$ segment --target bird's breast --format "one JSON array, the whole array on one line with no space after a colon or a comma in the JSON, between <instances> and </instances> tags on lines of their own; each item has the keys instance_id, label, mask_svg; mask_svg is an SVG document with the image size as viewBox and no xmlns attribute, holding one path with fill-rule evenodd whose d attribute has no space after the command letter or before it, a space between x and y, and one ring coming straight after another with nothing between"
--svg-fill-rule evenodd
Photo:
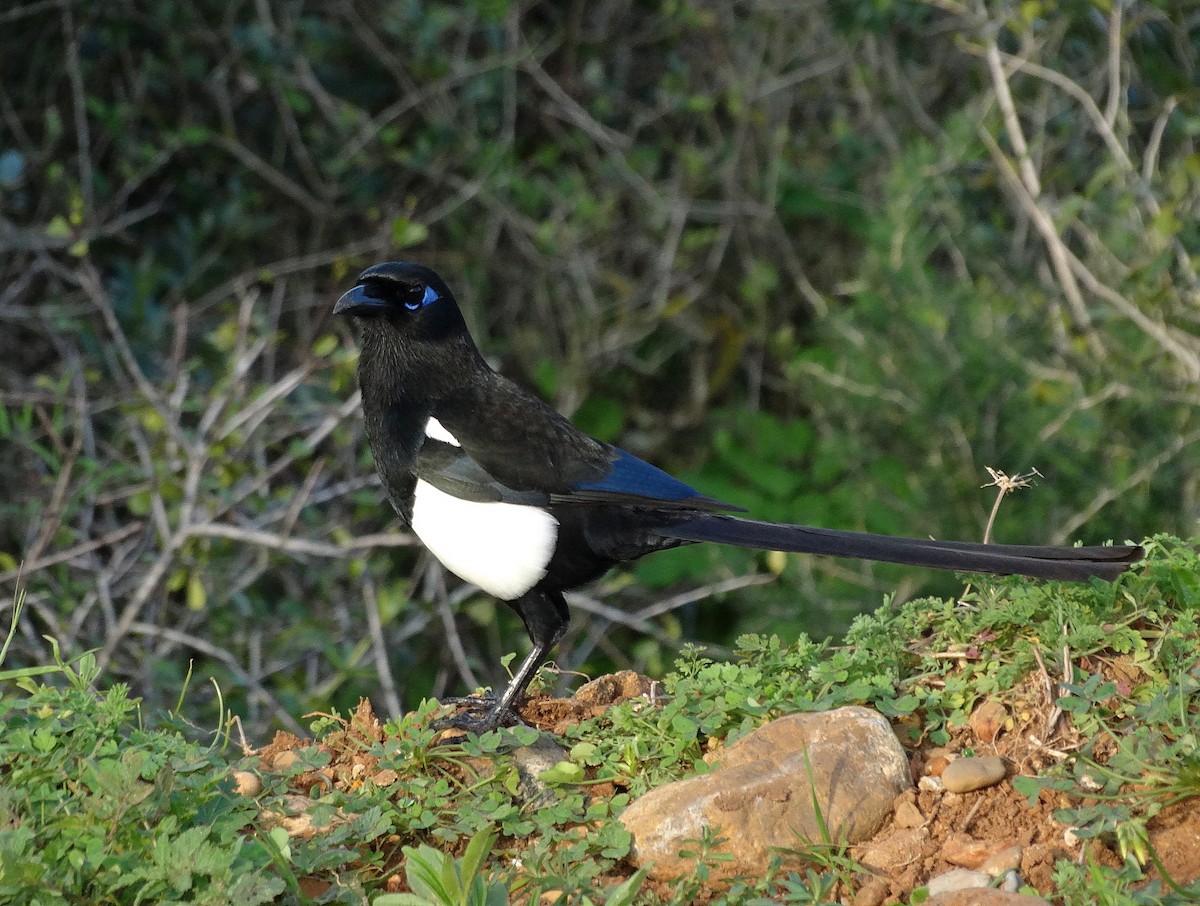
<instances>
[{"instance_id":1,"label":"bird's breast","mask_svg":"<svg viewBox=\"0 0 1200 906\"><path fill-rule=\"evenodd\" d=\"M502 600L515 600L541 581L554 554L558 535L558 519L539 507L497 502L467 501L444 492L418 478L415 484L412 501L411 528L440 562L454 574Z\"/></svg>"}]
</instances>

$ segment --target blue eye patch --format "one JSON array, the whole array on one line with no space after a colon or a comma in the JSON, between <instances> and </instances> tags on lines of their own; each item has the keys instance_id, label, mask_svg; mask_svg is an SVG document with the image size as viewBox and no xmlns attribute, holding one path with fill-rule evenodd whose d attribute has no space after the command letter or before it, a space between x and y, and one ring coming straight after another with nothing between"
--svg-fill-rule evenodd
<instances>
[{"instance_id":1,"label":"blue eye patch","mask_svg":"<svg viewBox=\"0 0 1200 906\"><path fill-rule=\"evenodd\" d=\"M441 298L439 293L430 286L425 286L422 298L418 301L405 301L405 306L408 310L415 311L427 306Z\"/></svg>"}]
</instances>

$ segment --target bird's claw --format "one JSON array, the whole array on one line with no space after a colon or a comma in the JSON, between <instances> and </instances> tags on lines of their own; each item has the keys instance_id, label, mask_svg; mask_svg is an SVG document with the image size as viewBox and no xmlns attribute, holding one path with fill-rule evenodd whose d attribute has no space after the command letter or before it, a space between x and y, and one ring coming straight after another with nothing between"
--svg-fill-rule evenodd
<instances>
[{"instance_id":1,"label":"bird's claw","mask_svg":"<svg viewBox=\"0 0 1200 906\"><path fill-rule=\"evenodd\" d=\"M455 697L444 699L442 703L458 706L463 709L454 714L431 722L431 728L438 731L455 730L481 735L504 726L522 725L523 721L512 711L502 707L496 695L490 691L481 695L466 697Z\"/></svg>"}]
</instances>

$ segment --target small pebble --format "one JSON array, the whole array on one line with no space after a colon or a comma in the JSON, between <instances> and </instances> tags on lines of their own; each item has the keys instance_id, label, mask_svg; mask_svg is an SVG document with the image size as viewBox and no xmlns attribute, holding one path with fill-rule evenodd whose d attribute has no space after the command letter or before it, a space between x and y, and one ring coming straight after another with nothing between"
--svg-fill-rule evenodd
<instances>
[{"instance_id":1,"label":"small pebble","mask_svg":"<svg viewBox=\"0 0 1200 906\"><path fill-rule=\"evenodd\" d=\"M1020 845L1012 845L991 855L977 868L993 877L998 877L1019 868L1024 851Z\"/></svg>"},{"instance_id":2,"label":"small pebble","mask_svg":"<svg viewBox=\"0 0 1200 906\"><path fill-rule=\"evenodd\" d=\"M924 774L929 776L940 777L941 774L952 759L952 755L941 749L934 749L927 753L924 769Z\"/></svg>"},{"instance_id":3,"label":"small pebble","mask_svg":"<svg viewBox=\"0 0 1200 906\"><path fill-rule=\"evenodd\" d=\"M876 877L868 880L859 888L852 901L852 906L881 906L887 898L889 891L889 885L884 879Z\"/></svg>"},{"instance_id":4,"label":"small pebble","mask_svg":"<svg viewBox=\"0 0 1200 906\"><path fill-rule=\"evenodd\" d=\"M1021 884L1021 878L1017 871L1013 870L1005 872L1002 888L1005 892L1016 893L1020 890Z\"/></svg>"},{"instance_id":5,"label":"small pebble","mask_svg":"<svg viewBox=\"0 0 1200 906\"><path fill-rule=\"evenodd\" d=\"M951 792L963 793L991 786L1006 778L1007 770L1003 759L997 756L960 758L947 765L941 777L946 789Z\"/></svg>"},{"instance_id":6,"label":"small pebble","mask_svg":"<svg viewBox=\"0 0 1200 906\"><path fill-rule=\"evenodd\" d=\"M262 789L262 784L260 778L252 772L248 771L235 771L233 775L235 786L235 791L239 794L248 797L253 797L259 794Z\"/></svg>"},{"instance_id":7,"label":"small pebble","mask_svg":"<svg viewBox=\"0 0 1200 906\"><path fill-rule=\"evenodd\" d=\"M987 875L981 872L958 868L932 878L928 881L927 886L930 897L945 893L962 890L985 888L989 887L992 879Z\"/></svg>"},{"instance_id":8,"label":"small pebble","mask_svg":"<svg viewBox=\"0 0 1200 906\"><path fill-rule=\"evenodd\" d=\"M971 715L969 719L969 725L978 740L982 743L991 744L1005 728L1008 720L1008 711L1002 703L992 700L987 700L980 704Z\"/></svg>"},{"instance_id":9,"label":"small pebble","mask_svg":"<svg viewBox=\"0 0 1200 906\"><path fill-rule=\"evenodd\" d=\"M399 775L395 770L389 769L381 769L371 776L371 780L374 785L381 788L385 788L399 781Z\"/></svg>"},{"instance_id":10,"label":"small pebble","mask_svg":"<svg viewBox=\"0 0 1200 906\"><path fill-rule=\"evenodd\" d=\"M941 791L945 789L945 785L940 777L924 776L919 779L918 786L921 791Z\"/></svg>"},{"instance_id":11,"label":"small pebble","mask_svg":"<svg viewBox=\"0 0 1200 906\"><path fill-rule=\"evenodd\" d=\"M974 839L967 834L955 833L947 837L943 844L941 854L942 858L954 865L965 868L984 870L980 867L993 853L992 847L988 843Z\"/></svg>"},{"instance_id":12,"label":"small pebble","mask_svg":"<svg viewBox=\"0 0 1200 906\"><path fill-rule=\"evenodd\" d=\"M1064 832L1064 844L1072 849L1081 844L1081 840L1076 831L1076 829L1068 827Z\"/></svg>"},{"instance_id":13,"label":"small pebble","mask_svg":"<svg viewBox=\"0 0 1200 906\"><path fill-rule=\"evenodd\" d=\"M920 827L926 823L926 819L916 804L906 799L896 806L894 816L894 822L897 827L908 829Z\"/></svg>"}]
</instances>

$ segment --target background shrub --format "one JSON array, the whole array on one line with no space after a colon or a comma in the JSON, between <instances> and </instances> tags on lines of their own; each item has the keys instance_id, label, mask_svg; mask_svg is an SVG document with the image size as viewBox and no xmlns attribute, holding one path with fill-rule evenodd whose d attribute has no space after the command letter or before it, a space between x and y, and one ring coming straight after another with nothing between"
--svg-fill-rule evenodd
<instances>
[{"instance_id":1,"label":"background shrub","mask_svg":"<svg viewBox=\"0 0 1200 906\"><path fill-rule=\"evenodd\" d=\"M359 268L381 259L416 258L444 273L492 360L590 429L766 517L919 535L980 537L992 500L984 468L1039 469L1045 479L1002 509L998 540L1065 542L1191 531L1198 514L1198 89L1199 23L1189 3L1024 3L981 11L951 2L506 2L82 2L10 4L0 15L0 399L0 578L9 601L20 576L31 606L10 660L45 662L48 633L69 653L89 649L155 707L173 702L186 671L216 678L231 706L260 728L372 694L383 712L412 706L420 696L502 676L497 664L524 636L508 611L447 579L395 525L372 476L355 400L352 337L328 312ZM746 630L833 633L885 591L955 588L954 579L871 565L698 548L649 559L580 597L562 663L591 671L627 664L656 671L681 637L726 643Z\"/></svg>"}]
</instances>

